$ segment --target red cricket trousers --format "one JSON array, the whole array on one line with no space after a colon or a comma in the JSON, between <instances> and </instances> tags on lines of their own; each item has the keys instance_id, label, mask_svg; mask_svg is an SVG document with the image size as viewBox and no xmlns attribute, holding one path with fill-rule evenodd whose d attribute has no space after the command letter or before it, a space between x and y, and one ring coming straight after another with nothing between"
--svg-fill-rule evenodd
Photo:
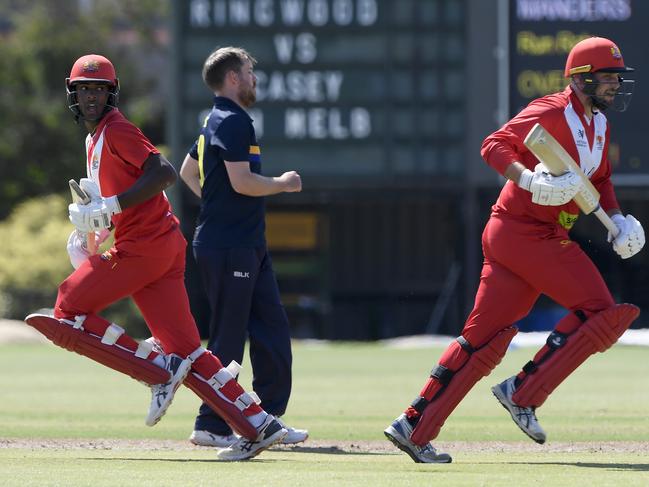
<instances>
[{"instance_id":1,"label":"red cricket trousers","mask_svg":"<svg viewBox=\"0 0 649 487\"><path fill-rule=\"evenodd\" d=\"M481 347L499 332L527 315L540 295L544 294L572 312L582 310L588 317L612 306L614 301L598 269L578 245L570 239L566 230L555 224L532 223L505 216L492 216L485 227L482 238L484 261L474 307L465 324L462 334L474 348ZM569 313L554 327L559 331L575 330L579 325L581 320L573 313Z\"/></svg>"},{"instance_id":2,"label":"red cricket trousers","mask_svg":"<svg viewBox=\"0 0 649 487\"><path fill-rule=\"evenodd\" d=\"M184 283L186 241L178 229L173 229L164 239L164 245L155 245L155 251L151 248L151 255L135 255L113 248L103 254L92 256L85 262L60 285L54 314L58 318L86 315L90 318L86 320L89 325L100 320L107 323L96 315L109 305L125 297L131 296L140 310L147 325L152 333L160 342L166 353L173 353L186 357L200 346L200 339L194 319L191 313Z\"/></svg>"}]
</instances>

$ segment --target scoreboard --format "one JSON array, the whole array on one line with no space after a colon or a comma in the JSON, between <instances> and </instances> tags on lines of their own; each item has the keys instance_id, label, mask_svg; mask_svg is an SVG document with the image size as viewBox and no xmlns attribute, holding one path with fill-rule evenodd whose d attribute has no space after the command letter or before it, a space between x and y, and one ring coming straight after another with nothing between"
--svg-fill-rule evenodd
<instances>
[{"instance_id":1,"label":"scoreboard","mask_svg":"<svg viewBox=\"0 0 649 487\"><path fill-rule=\"evenodd\" d=\"M649 185L649 160L644 144L646 133L645 114L649 108L649 90L646 84L649 79L649 49L645 34L647 21L649 17L649 2L640 0L515 0L510 2L509 50L510 54L510 111L512 116L533 99L563 89L569 82L562 76L567 55L574 44L587 37L598 36L610 38L619 46L626 64L637 69L627 77L636 80L633 97L629 108L623 113L608 110L606 114L611 126L611 142L609 157L613 165L617 184Z\"/></svg>"},{"instance_id":2,"label":"scoreboard","mask_svg":"<svg viewBox=\"0 0 649 487\"><path fill-rule=\"evenodd\" d=\"M262 149L263 172L269 175L296 168L312 187L355 187L359 184L380 186L397 180L409 184L462 178L464 170L465 64L465 0L183 0L173 2L175 94L177 139L182 148L181 160L195 138L203 118L211 107L212 95L202 83L201 70L205 58L217 47L241 46L257 59L257 104L250 110Z\"/></svg>"}]
</instances>

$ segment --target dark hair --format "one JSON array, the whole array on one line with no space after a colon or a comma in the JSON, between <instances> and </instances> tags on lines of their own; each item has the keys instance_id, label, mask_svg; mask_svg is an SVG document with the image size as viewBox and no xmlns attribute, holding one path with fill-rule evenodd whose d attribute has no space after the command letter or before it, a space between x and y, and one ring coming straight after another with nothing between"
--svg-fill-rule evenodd
<instances>
[{"instance_id":1,"label":"dark hair","mask_svg":"<svg viewBox=\"0 0 649 487\"><path fill-rule=\"evenodd\" d=\"M234 71L239 72L246 61L250 61L254 65L257 61L243 48L229 46L220 48L211 53L206 60L203 66L202 73L202 77L206 85L213 91L219 90L222 86L226 75L229 71Z\"/></svg>"}]
</instances>

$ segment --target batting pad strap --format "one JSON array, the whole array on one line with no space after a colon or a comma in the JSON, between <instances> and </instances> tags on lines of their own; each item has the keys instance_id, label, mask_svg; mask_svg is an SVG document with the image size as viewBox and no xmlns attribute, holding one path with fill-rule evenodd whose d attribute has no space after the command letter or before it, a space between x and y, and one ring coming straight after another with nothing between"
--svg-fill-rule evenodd
<instances>
[{"instance_id":1,"label":"batting pad strap","mask_svg":"<svg viewBox=\"0 0 649 487\"><path fill-rule=\"evenodd\" d=\"M142 359L146 359L154 349L154 344L148 341L144 340L138 343L138 347L135 353L135 356Z\"/></svg>"},{"instance_id":2,"label":"batting pad strap","mask_svg":"<svg viewBox=\"0 0 649 487\"><path fill-rule=\"evenodd\" d=\"M241 411L243 411L254 404L257 404L256 400L259 400L258 396L255 393L253 397L252 393L244 392L234 401L234 405Z\"/></svg>"},{"instance_id":3,"label":"batting pad strap","mask_svg":"<svg viewBox=\"0 0 649 487\"><path fill-rule=\"evenodd\" d=\"M419 414L422 414L430 402L423 397L419 396L411 403L411 407L416 410Z\"/></svg>"},{"instance_id":4,"label":"batting pad strap","mask_svg":"<svg viewBox=\"0 0 649 487\"><path fill-rule=\"evenodd\" d=\"M454 373L444 366L439 364L433 368L430 375L438 381L441 385L447 385L450 381Z\"/></svg>"},{"instance_id":5,"label":"batting pad strap","mask_svg":"<svg viewBox=\"0 0 649 487\"><path fill-rule=\"evenodd\" d=\"M569 335L556 331L551 332L546 341L546 345L553 351L558 349L564 346Z\"/></svg>"},{"instance_id":6,"label":"batting pad strap","mask_svg":"<svg viewBox=\"0 0 649 487\"><path fill-rule=\"evenodd\" d=\"M469 354L472 354L474 351L473 346L461 335L456 338L456 340L463 350Z\"/></svg>"},{"instance_id":7,"label":"batting pad strap","mask_svg":"<svg viewBox=\"0 0 649 487\"><path fill-rule=\"evenodd\" d=\"M230 363L226 368L231 374L235 379L239 374L242 368L240 364L233 360Z\"/></svg>"},{"instance_id":8,"label":"batting pad strap","mask_svg":"<svg viewBox=\"0 0 649 487\"><path fill-rule=\"evenodd\" d=\"M191 353L188 357L192 363L194 362L207 351L204 347L198 347L196 350Z\"/></svg>"},{"instance_id":9,"label":"batting pad strap","mask_svg":"<svg viewBox=\"0 0 649 487\"><path fill-rule=\"evenodd\" d=\"M100 343L107 345L114 345L117 341L121 335L125 334L125 330L121 327L113 323L111 323L106 329Z\"/></svg>"},{"instance_id":10,"label":"batting pad strap","mask_svg":"<svg viewBox=\"0 0 649 487\"><path fill-rule=\"evenodd\" d=\"M222 368L212 376L207 382L213 387L218 390L227 384L230 380L234 380L236 378L232 374L228 368Z\"/></svg>"},{"instance_id":11,"label":"batting pad strap","mask_svg":"<svg viewBox=\"0 0 649 487\"><path fill-rule=\"evenodd\" d=\"M86 315L77 315L79 316L75 316L75 317L74 321L73 321L66 319L61 319L60 321L71 326L75 329L79 330L83 330L83 324L86 318Z\"/></svg>"},{"instance_id":12,"label":"batting pad strap","mask_svg":"<svg viewBox=\"0 0 649 487\"><path fill-rule=\"evenodd\" d=\"M535 372L538 368L537 364L534 361L530 360L522 367L523 372L525 372L525 374L531 374Z\"/></svg>"}]
</instances>

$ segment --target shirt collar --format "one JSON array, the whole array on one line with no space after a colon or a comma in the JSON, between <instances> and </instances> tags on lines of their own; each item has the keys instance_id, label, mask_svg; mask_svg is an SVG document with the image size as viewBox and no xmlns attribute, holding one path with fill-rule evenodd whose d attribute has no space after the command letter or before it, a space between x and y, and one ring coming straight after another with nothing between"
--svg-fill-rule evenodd
<instances>
[{"instance_id":1,"label":"shirt collar","mask_svg":"<svg viewBox=\"0 0 649 487\"><path fill-rule=\"evenodd\" d=\"M113 108L107 112L102 118L97 126L91 135L94 136L102 131L109 120L116 117L119 112L118 108Z\"/></svg>"},{"instance_id":2,"label":"shirt collar","mask_svg":"<svg viewBox=\"0 0 649 487\"><path fill-rule=\"evenodd\" d=\"M249 119L252 120L250 116L247 111L233 100L227 97L221 96L214 96L214 104L215 108L227 110L243 114Z\"/></svg>"},{"instance_id":3,"label":"shirt collar","mask_svg":"<svg viewBox=\"0 0 649 487\"><path fill-rule=\"evenodd\" d=\"M575 112L581 117L585 117L585 110L583 105L579 98L575 92L569 84L565 91L569 94L569 98ZM593 116L600 112L596 110L593 110Z\"/></svg>"}]
</instances>

